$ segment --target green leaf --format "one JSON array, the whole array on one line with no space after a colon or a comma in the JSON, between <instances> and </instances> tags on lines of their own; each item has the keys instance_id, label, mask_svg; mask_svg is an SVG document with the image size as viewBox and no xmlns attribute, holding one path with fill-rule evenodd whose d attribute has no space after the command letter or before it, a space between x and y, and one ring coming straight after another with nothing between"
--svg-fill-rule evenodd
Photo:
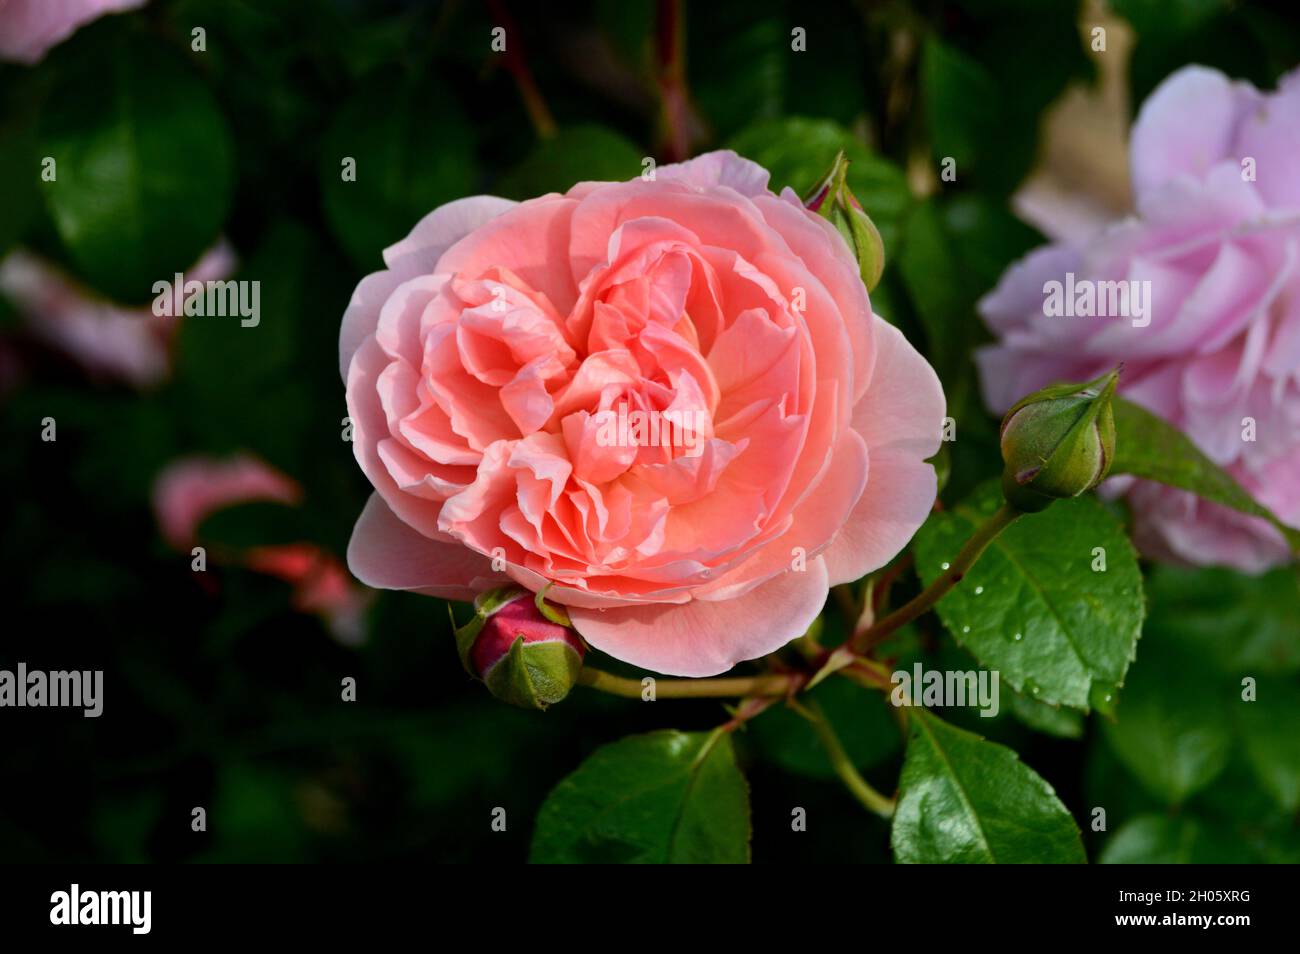
<instances>
[{"instance_id":1,"label":"green leaf","mask_svg":"<svg viewBox=\"0 0 1300 954\"><path fill-rule=\"evenodd\" d=\"M879 231L886 249L886 269L898 239L901 220L913 203L904 174L893 164L877 155L844 128L829 120L797 117L761 121L749 126L730 140L728 147L763 166L771 173L770 187L777 192L788 186L800 195L823 176L841 149L850 161L846 182Z\"/></svg>"},{"instance_id":2,"label":"green leaf","mask_svg":"<svg viewBox=\"0 0 1300 954\"><path fill-rule=\"evenodd\" d=\"M405 237L422 217L442 204L470 193L475 183L474 134L458 105L440 85L384 73L368 81L339 109L321 147L319 171L326 219L339 242L357 264L368 271L379 267L381 250ZM355 181L344 180L347 159L355 161Z\"/></svg>"},{"instance_id":3,"label":"green leaf","mask_svg":"<svg viewBox=\"0 0 1300 954\"><path fill-rule=\"evenodd\" d=\"M1042 241L1038 234L1015 218L1003 204L977 194L964 194L947 199L931 198L915 205L903 226L904 241L898 254L899 273L924 329L930 355L950 397L950 414L958 410L953 396L960 382L969 378L971 348L986 337L986 331L976 315L975 304L979 296L995 285L1005 268ZM960 420L966 415L953 413Z\"/></svg>"},{"instance_id":4,"label":"green leaf","mask_svg":"<svg viewBox=\"0 0 1300 954\"><path fill-rule=\"evenodd\" d=\"M1142 583L1135 553L1116 518L1094 498L1060 500L1042 512L1021 518L996 538L963 579L935 607L952 636L989 668L1001 671L1001 681L1043 703L1109 711L1134 654L1144 612ZM995 480L982 485L965 503L930 517L914 540L917 565L923 584L933 583L977 527L1000 506L1001 492ZM1092 569L1100 564L1097 548L1104 550L1105 571Z\"/></svg>"},{"instance_id":5,"label":"green leaf","mask_svg":"<svg viewBox=\"0 0 1300 954\"><path fill-rule=\"evenodd\" d=\"M898 804L893 823L891 841L896 860L905 863L1079 863L1086 861L1077 825L1050 785L1020 760L1014 751L947 724L921 708L911 709L912 732L900 781Z\"/></svg>"},{"instance_id":6,"label":"green leaf","mask_svg":"<svg viewBox=\"0 0 1300 954\"><path fill-rule=\"evenodd\" d=\"M1128 474L1190 491L1207 500L1269 521L1283 534L1293 552L1300 554L1300 530L1287 526L1252 497L1232 476L1212 462L1177 428L1136 404L1117 398L1113 403L1117 436L1116 454L1110 475Z\"/></svg>"},{"instance_id":7,"label":"green leaf","mask_svg":"<svg viewBox=\"0 0 1300 954\"><path fill-rule=\"evenodd\" d=\"M107 29L60 61L62 69L38 129L38 154L55 159L58 179L40 185L55 227L77 270L98 290L125 302L148 301L155 281L170 281L175 273L190 267L216 238L224 222L232 187L232 153L227 125L208 90L182 60L164 46L124 30Z\"/></svg>"},{"instance_id":8,"label":"green leaf","mask_svg":"<svg viewBox=\"0 0 1300 954\"><path fill-rule=\"evenodd\" d=\"M1155 815L1141 815L1121 827L1108 842L1097 860L1103 864L1168 864L1249 863L1257 860L1241 843L1235 832L1222 825L1206 824L1191 816L1178 818Z\"/></svg>"},{"instance_id":9,"label":"green leaf","mask_svg":"<svg viewBox=\"0 0 1300 954\"><path fill-rule=\"evenodd\" d=\"M662 863L745 863L749 857L750 817L747 785L736 765L730 736L719 731L709 733L663 730L635 736L601 747L550 793L538 814L530 860L542 863L629 862Z\"/></svg>"},{"instance_id":10,"label":"green leaf","mask_svg":"<svg viewBox=\"0 0 1300 954\"><path fill-rule=\"evenodd\" d=\"M1009 710L1021 723L1037 731L1060 738L1075 739L1082 738L1084 727L1084 716L1075 710L1060 706L1052 706L1033 698L1016 693L1008 693Z\"/></svg>"},{"instance_id":11,"label":"green leaf","mask_svg":"<svg viewBox=\"0 0 1300 954\"><path fill-rule=\"evenodd\" d=\"M1284 811L1293 815L1300 807L1300 733L1296 732L1300 711L1300 687L1292 680L1261 680L1257 685L1257 697L1255 701L1239 703L1238 723L1242 733L1246 758L1263 787Z\"/></svg>"},{"instance_id":12,"label":"green leaf","mask_svg":"<svg viewBox=\"0 0 1300 954\"><path fill-rule=\"evenodd\" d=\"M1282 675L1300 672L1300 583L1295 567L1282 567L1254 577L1224 568L1186 568L1157 565L1147 574L1146 587L1150 602L1150 620L1166 631L1178 633L1181 641L1195 644L1197 653L1229 675Z\"/></svg>"},{"instance_id":13,"label":"green leaf","mask_svg":"<svg viewBox=\"0 0 1300 954\"><path fill-rule=\"evenodd\" d=\"M999 112L1004 108L995 80L986 67L969 55L932 35L926 40L921 59L920 89L924 92L925 118L935 160L954 159L959 180L967 169L979 168L998 151Z\"/></svg>"},{"instance_id":14,"label":"green leaf","mask_svg":"<svg viewBox=\"0 0 1300 954\"><path fill-rule=\"evenodd\" d=\"M928 34L922 51L918 91L936 171L942 171L942 160L950 156L955 162L956 182L940 181L943 190L977 184L983 191L1010 192L1027 173L1034 160L1041 112L1060 96L1069 81L1086 73L1090 65L1084 54L1076 21L1077 11L1070 3L1012 2L974 0L939 26L947 35Z\"/></svg>"},{"instance_id":15,"label":"green leaf","mask_svg":"<svg viewBox=\"0 0 1300 954\"><path fill-rule=\"evenodd\" d=\"M641 175L645 171L643 151L619 134L600 126L586 125L563 130L554 137L538 143L522 163L502 178L496 190L503 197L522 200L552 192L565 192L579 181L626 181Z\"/></svg>"},{"instance_id":16,"label":"green leaf","mask_svg":"<svg viewBox=\"0 0 1300 954\"><path fill-rule=\"evenodd\" d=\"M941 205L932 199L916 205L907 218L904 227L906 237L897 260L899 273L925 333L928 355L945 383L955 383L957 377L966 376L970 350L977 324L974 318L974 296L959 257L957 242L945 225Z\"/></svg>"},{"instance_id":17,"label":"green leaf","mask_svg":"<svg viewBox=\"0 0 1300 954\"><path fill-rule=\"evenodd\" d=\"M1165 631L1159 624L1148 626L1142 642L1141 658L1132 670L1113 722L1103 722L1105 737L1118 758L1148 791L1166 804L1178 805L1210 783L1225 769L1232 744L1232 724L1226 704L1233 688L1177 631Z\"/></svg>"}]
</instances>

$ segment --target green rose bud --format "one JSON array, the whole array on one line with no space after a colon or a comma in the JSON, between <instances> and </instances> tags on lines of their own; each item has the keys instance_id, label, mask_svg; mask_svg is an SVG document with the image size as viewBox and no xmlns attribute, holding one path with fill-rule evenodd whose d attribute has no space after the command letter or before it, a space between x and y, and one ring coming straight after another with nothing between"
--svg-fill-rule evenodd
<instances>
[{"instance_id":1,"label":"green rose bud","mask_svg":"<svg viewBox=\"0 0 1300 954\"><path fill-rule=\"evenodd\" d=\"M1004 465L1002 482L1005 500L1021 512L1038 512L1056 499L1078 496L1097 486L1109 471L1115 452L1115 430L1112 402L1121 369L1117 369L1085 384L1055 385L1033 393L1015 404L1003 419L1000 439Z\"/></svg>"},{"instance_id":2,"label":"green rose bud","mask_svg":"<svg viewBox=\"0 0 1300 954\"><path fill-rule=\"evenodd\" d=\"M535 595L522 587L508 586L484 592L475 600L476 618L455 630L459 653L467 671L485 684L495 697L517 706L543 710L566 696L576 681L581 668L586 647L563 612L545 603L542 594Z\"/></svg>"},{"instance_id":3,"label":"green rose bud","mask_svg":"<svg viewBox=\"0 0 1300 954\"><path fill-rule=\"evenodd\" d=\"M834 225L854 252L859 264L861 277L869 292L879 283L884 267L884 252L882 240L875 226L847 185L846 178L849 162L841 150L837 156L830 170L804 198L804 204L807 209L816 212Z\"/></svg>"}]
</instances>

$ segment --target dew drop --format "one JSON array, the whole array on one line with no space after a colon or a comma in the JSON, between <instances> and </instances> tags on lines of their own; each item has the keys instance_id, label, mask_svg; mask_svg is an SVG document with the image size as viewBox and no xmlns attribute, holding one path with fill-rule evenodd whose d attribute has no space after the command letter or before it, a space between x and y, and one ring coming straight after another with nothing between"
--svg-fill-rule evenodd
<instances>
[{"instance_id":1,"label":"dew drop","mask_svg":"<svg viewBox=\"0 0 1300 954\"><path fill-rule=\"evenodd\" d=\"M944 562L940 565L942 570L946 571L951 568L949 562Z\"/></svg>"},{"instance_id":2,"label":"dew drop","mask_svg":"<svg viewBox=\"0 0 1300 954\"><path fill-rule=\"evenodd\" d=\"M962 632L965 634L970 632L970 626L965 624L962 628Z\"/></svg>"},{"instance_id":3,"label":"dew drop","mask_svg":"<svg viewBox=\"0 0 1300 954\"><path fill-rule=\"evenodd\" d=\"M981 585L975 587L974 591L975 595L981 595L985 588Z\"/></svg>"},{"instance_id":4,"label":"dew drop","mask_svg":"<svg viewBox=\"0 0 1300 954\"><path fill-rule=\"evenodd\" d=\"M1023 639L1023 634L1019 632L1014 634L1013 639L1018 642Z\"/></svg>"}]
</instances>

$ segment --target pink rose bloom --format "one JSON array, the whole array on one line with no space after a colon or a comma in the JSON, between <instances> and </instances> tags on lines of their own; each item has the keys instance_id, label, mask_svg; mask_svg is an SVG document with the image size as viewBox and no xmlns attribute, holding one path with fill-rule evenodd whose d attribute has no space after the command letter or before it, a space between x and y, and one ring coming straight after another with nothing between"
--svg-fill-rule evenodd
<instances>
[{"instance_id":1,"label":"pink rose bloom","mask_svg":"<svg viewBox=\"0 0 1300 954\"><path fill-rule=\"evenodd\" d=\"M1000 341L977 354L987 406L1000 413L1025 393L1059 379L1085 380L1124 361L1123 394L1181 428L1203 451L1286 523L1300 526L1300 72L1290 74L1271 95L1202 67L1186 67L1167 79L1144 104L1131 135L1131 170L1137 208L1134 216L1109 226L1086 241L1045 246L1011 267L979 308ZM1230 565L1253 573L1289 559L1284 539L1272 525L1159 484L1119 477L1106 485L1109 492L1126 494L1134 515L1136 542L1147 555L1180 563ZM1149 282L1150 299L1143 317L1050 317L1046 314L1047 282L1066 282L1069 273L1079 280Z\"/></svg>"},{"instance_id":2,"label":"pink rose bloom","mask_svg":"<svg viewBox=\"0 0 1300 954\"><path fill-rule=\"evenodd\" d=\"M144 5L145 0L0 0L0 59L19 62L30 65L39 61L49 49L65 40L80 27L106 14L134 9Z\"/></svg>"},{"instance_id":3,"label":"pink rose bloom","mask_svg":"<svg viewBox=\"0 0 1300 954\"><path fill-rule=\"evenodd\" d=\"M803 208L795 195L768 192L766 170L728 151L657 169L654 181L591 182L518 204L494 197L459 199L432 212L383 256L388 268L362 280L342 321L341 358L356 457L375 489L355 529L348 555L351 570L365 583L461 600L511 579L566 606L577 629L593 646L628 662L665 673L703 677L773 651L804 632L823 606L830 585L860 578L897 554L929 513L937 488L929 458L939 447L945 400L935 374L896 329L874 316L853 255L832 226ZM682 421L671 441L633 422Z\"/></svg>"},{"instance_id":4,"label":"pink rose bloom","mask_svg":"<svg viewBox=\"0 0 1300 954\"><path fill-rule=\"evenodd\" d=\"M292 506L300 505L303 491L296 481L257 458L246 454L223 459L197 456L174 460L156 478L153 490L153 506L162 536L173 549L188 552L198 541L198 528L207 517L225 508L253 502L272 502ZM354 646L365 637L365 613L371 595L357 587L347 574L340 560L311 542L304 542L254 547L242 553L216 553L212 556L285 581L293 586L293 606L298 611L319 616L339 641Z\"/></svg>"},{"instance_id":5,"label":"pink rose bloom","mask_svg":"<svg viewBox=\"0 0 1300 954\"><path fill-rule=\"evenodd\" d=\"M339 559L312 543L297 543L261 547L248 551L244 564L251 570L279 578L293 586L292 604L295 610L320 617L338 641L347 645L358 645L364 642L366 631L366 614L374 594L357 586Z\"/></svg>"},{"instance_id":6,"label":"pink rose bloom","mask_svg":"<svg viewBox=\"0 0 1300 954\"><path fill-rule=\"evenodd\" d=\"M0 261L0 294L10 299L38 338L74 359L91 374L124 381L141 389L162 383L170 372L170 346L179 318L156 316L150 307L128 308L102 298L35 255L18 248ZM234 272L237 262L233 249L223 239L210 249L183 275L183 281L222 281ZM172 307L173 316L183 313L183 296L177 295Z\"/></svg>"}]
</instances>

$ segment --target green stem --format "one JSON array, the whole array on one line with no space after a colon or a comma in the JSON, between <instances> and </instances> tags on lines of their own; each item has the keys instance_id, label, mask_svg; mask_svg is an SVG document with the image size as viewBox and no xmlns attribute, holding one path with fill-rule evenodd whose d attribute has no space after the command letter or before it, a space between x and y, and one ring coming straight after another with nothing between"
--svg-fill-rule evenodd
<instances>
[{"instance_id":1,"label":"green stem","mask_svg":"<svg viewBox=\"0 0 1300 954\"><path fill-rule=\"evenodd\" d=\"M655 679L655 696L667 698L718 698L756 696L781 696L794 692L802 683L804 677L799 674L763 674L758 676L703 679ZM586 666L579 674L578 683L600 691L627 698L641 699L643 691L642 680L619 676Z\"/></svg>"},{"instance_id":2,"label":"green stem","mask_svg":"<svg viewBox=\"0 0 1300 954\"><path fill-rule=\"evenodd\" d=\"M840 779L859 802L870 811L885 819L891 818L895 808L895 801L882 795L863 779L851 760L820 707L815 702L809 701L803 704L789 703L797 712L811 723L827 753L833 767Z\"/></svg>"},{"instance_id":3,"label":"green stem","mask_svg":"<svg viewBox=\"0 0 1300 954\"><path fill-rule=\"evenodd\" d=\"M1022 516L1021 512L1005 503L983 523L967 541L943 574L915 598L868 628L853 635L851 644L855 652L865 653L900 628L928 611L963 578L993 540L1004 530Z\"/></svg>"}]
</instances>

